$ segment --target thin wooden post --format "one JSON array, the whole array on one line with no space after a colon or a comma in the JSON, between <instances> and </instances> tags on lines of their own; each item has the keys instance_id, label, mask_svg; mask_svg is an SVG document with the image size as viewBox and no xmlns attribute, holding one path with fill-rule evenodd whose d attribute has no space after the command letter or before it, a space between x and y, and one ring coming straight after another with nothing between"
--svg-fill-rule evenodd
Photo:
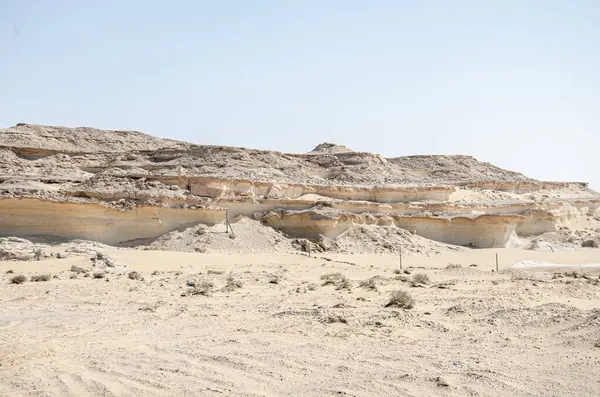
<instances>
[{"instance_id":1,"label":"thin wooden post","mask_svg":"<svg viewBox=\"0 0 600 397\"><path fill-rule=\"evenodd\" d=\"M498 272L499 268L499 266L498 253L496 253L496 272Z\"/></svg>"},{"instance_id":2,"label":"thin wooden post","mask_svg":"<svg viewBox=\"0 0 600 397\"><path fill-rule=\"evenodd\" d=\"M228 234L230 230L231 231L231 235L230 238L232 238L232 239L236 237L228 217L228 212L226 212L226 231Z\"/></svg>"},{"instance_id":3,"label":"thin wooden post","mask_svg":"<svg viewBox=\"0 0 600 397\"><path fill-rule=\"evenodd\" d=\"M310 259L311 256L311 245L313 244L310 244L310 241L307 245L308 251L308 255Z\"/></svg>"},{"instance_id":4,"label":"thin wooden post","mask_svg":"<svg viewBox=\"0 0 600 397\"><path fill-rule=\"evenodd\" d=\"M399 246L399 266L401 271L403 267L402 258L402 248L403 247Z\"/></svg>"}]
</instances>

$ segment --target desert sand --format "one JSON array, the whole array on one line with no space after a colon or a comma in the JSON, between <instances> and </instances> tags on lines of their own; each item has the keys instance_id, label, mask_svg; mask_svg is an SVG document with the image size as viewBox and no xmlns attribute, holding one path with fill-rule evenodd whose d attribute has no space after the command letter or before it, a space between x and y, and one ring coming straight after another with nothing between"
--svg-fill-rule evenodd
<instances>
[{"instance_id":1,"label":"desert sand","mask_svg":"<svg viewBox=\"0 0 600 397\"><path fill-rule=\"evenodd\" d=\"M70 271L72 265L98 272L86 255L26 262L0 261L1 331L0 395L13 396L116 396L219 395L238 396L337 395L360 396L394 395L409 396L535 396L596 395L600 389L600 268L537 268L533 270L516 270L511 267L522 259L570 264L600 262L600 253L591 250L587 252L539 252L505 249L475 250L403 258L404 268L400 273L397 256L316 254L310 258L305 254L206 254L109 248L104 251L123 267L104 269L107 278L97 279ZM407 290L416 302L411 310L384 306L393 290ZM9 284L8 279L16 273L25 275L52 274L51 281ZM349 289L324 284L321 276L339 271L350 280ZM207 295L191 295L187 282L212 281L215 289ZM412 277L420 272L429 276L429 283L411 287ZM136 270L144 280L129 279L128 273ZM242 285L226 289L229 277ZM496 252L500 258L500 272L494 271ZM359 284L373 277L373 289Z\"/></svg>"}]
</instances>

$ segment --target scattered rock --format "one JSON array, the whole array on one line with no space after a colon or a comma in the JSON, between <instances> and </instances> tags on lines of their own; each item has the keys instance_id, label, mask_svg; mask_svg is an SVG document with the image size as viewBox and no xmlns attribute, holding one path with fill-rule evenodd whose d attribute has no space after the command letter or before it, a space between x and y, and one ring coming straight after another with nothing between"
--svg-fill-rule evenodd
<instances>
[{"instance_id":1,"label":"scattered rock","mask_svg":"<svg viewBox=\"0 0 600 397\"><path fill-rule=\"evenodd\" d=\"M581 244L582 247L587 248L598 248L599 246L598 242L595 240L591 240L584 240Z\"/></svg>"},{"instance_id":2,"label":"scattered rock","mask_svg":"<svg viewBox=\"0 0 600 397\"><path fill-rule=\"evenodd\" d=\"M450 385L444 378L440 377L436 377L435 380L436 385L439 387L449 387Z\"/></svg>"},{"instance_id":3,"label":"scattered rock","mask_svg":"<svg viewBox=\"0 0 600 397\"><path fill-rule=\"evenodd\" d=\"M132 280L144 281L143 280L143 276L142 278L141 274L136 271L132 271L128 273L128 278Z\"/></svg>"}]
</instances>

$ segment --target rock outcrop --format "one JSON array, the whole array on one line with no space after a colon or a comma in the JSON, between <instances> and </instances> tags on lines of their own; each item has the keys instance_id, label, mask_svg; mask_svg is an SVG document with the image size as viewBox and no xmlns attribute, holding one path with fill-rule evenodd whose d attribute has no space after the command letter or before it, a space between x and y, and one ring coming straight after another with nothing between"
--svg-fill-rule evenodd
<instances>
[{"instance_id":1,"label":"rock outcrop","mask_svg":"<svg viewBox=\"0 0 600 397\"><path fill-rule=\"evenodd\" d=\"M199 225L217 225L246 216L289 236L330 242L327 249L336 249L335 240L342 235L347 239L353 229L368 226L405 230L418 236L447 244L476 247L504 247L514 235L525 238L556 233L563 227L586 228L599 223L600 195L580 182L543 182L478 161L471 156L415 156L384 158L375 154L354 152L343 146L325 142L306 154L292 154L241 148L199 145L154 137L135 131L108 131L89 128L68 128L21 124L0 131L0 236L25 236L35 235L92 240L108 244L128 244L155 239L172 231Z\"/></svg>"}]
</instances>

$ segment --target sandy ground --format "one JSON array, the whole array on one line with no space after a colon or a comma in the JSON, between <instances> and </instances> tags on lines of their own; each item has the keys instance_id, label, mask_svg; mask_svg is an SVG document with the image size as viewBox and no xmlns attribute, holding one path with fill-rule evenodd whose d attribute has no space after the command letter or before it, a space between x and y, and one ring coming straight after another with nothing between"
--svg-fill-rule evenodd
<instances>
[{"instance_id":1,"label":"sandy ground","mask_svg":"<svg viewBox=\"0 0 600 397\"><path fill-rule=\"evenodd\" d=\"M72 264L94 270L87 255L74 255L68 258L23 262L0 262L0 396L379 396L600 396L600 296L599 269L577 269L582 274L552 275L561 269L510 270L510 266L522 260L543 261L566 264L600 263L600 249L569 252L538 252L509 249L450 252L432 256L406 256L403 265L412 274L397 274L398 256L316 254L312 259L298 253L261 255L188 253L107 248L103 251L129 270L109 270L104 280L72 274ZM392 290L406 290L416 299L413 310L385 306ZM350 279L351 290L323 284L321 275L340 271ZM212 281L215 290L209 296L189 294L188 281ZM12 275L30 275L48 273L56 277L46 282L8 283ZM426 285L412 287L409 279L417 273L426 273L432 280ZM372 277L377 290L360 287L360 282ZM224 291L229 275L242 286ZM145 280L131 280L126 273L134 268ZM495 272L495 253L499 254L500 272Z\"/></svg>"}]
</instances>

